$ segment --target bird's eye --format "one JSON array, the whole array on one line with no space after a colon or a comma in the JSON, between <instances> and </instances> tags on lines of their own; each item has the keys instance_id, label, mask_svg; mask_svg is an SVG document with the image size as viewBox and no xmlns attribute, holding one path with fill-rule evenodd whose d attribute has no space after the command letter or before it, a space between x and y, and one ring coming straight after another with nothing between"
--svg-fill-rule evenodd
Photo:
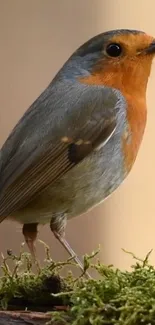
<instances>
[{"instance_id":1,"label":"bird's eye","mask_svg":"<svg viewBox=\"0 0 155 325\"><path fill-rule=\"evenodd\" d=\"M121 55L122 51L122 49L120 45L115 43L112 43L108 45L106 49L106 51L108 55L108 56L113 57L117 57Z\"/></svg>"}]
</instances>

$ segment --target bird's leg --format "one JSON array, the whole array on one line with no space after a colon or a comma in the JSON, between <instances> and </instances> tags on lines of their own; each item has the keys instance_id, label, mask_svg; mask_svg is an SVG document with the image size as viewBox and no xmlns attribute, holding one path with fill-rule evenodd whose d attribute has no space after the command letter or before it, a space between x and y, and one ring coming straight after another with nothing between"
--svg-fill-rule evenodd
<instances>
[{"instance_id":1,"label":"bird's leg","mask_svg":"<svg viewBox=\"0 0 155 325\"><path fill-rule=\"evenodd\" d=\"M36 254L35 241L37 237L37 228L38 224L36 223L33 223L29 224L24 224L23 227L23 234L25 238L26 243L34 260L36 261Z\"/></svg>"},{"instance_id":2,"label":"bird's leg","mask_svg":"<svg viewBox=\"0 0 155 325\"><path fill-rule=\"evenodd\" d=\"M56 232L54 231L53 233L56 238L61 244L69 254L70 256L74 258L75 261L78 265L83 272L83 265L79 258L78 258L73 250L65 238L64 235L60 235Z\"/></svg>"},{"instance_id":3,"label":"bird's leg","mask_svg":"<svg viewBox=\"0 0 155 325\"><path fill-rule=\"evenodd\" d=\"M84 267L82 263L73 250L65 238L65 232L64 232L66 224L66 219L65 217L61 215L61 218L58 218L58 215L56 218L52 218L50 225L50 227L53 233L56 238L61 244L65 249L78 265L80 269L84 272ZM88 278L92 278L91 277L86 271L86 275Z\"/></svg>"}]
</instances>

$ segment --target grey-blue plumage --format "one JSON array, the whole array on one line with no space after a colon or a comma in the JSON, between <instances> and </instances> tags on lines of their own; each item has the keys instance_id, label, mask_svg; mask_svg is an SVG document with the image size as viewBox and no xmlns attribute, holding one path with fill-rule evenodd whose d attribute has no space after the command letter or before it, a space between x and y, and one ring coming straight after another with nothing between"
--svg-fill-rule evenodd
<instances>
[{"instance_id":1,"label":"grey-blue plumage","mask_svg":"<svg viewBox=\"0 0 155 325\"><path fill-rule=\"evenodd\" d=\"M1 150L0 196L0 216L15 215L16 219L25 223L34 222L45 223L52 218L57 218L57 214L62 216L64 214L68 217L75 216L86 211L104 199L121 183L124 176L122 173L123 162L120 154L121 148L121 135L124 131L125 125L126 109L125 100L118 90L102 86L93 86L81 84L77 77L85 76L91 73L92 67L101 55L101 45L97 52L88 49L86 45L87 51L78 50L67 62L45 90L26 112L14 129L5 143ZM79 139L87 140L94 137L97 131L103 133L103 144L104 142L104 130L115 121L117 129L106 144L106 156L104 146L99 150L94 152L94 150L84 159L80 163L54 182L48 175L46 180L46 170L44 164L51 150L52 155L49 161L54 161L54 166L58 165L57 154L57 149L60 144L63 137L71 138L75 142ZM43 166L42 170L35 177L36 164ZM103 35L97 37L99 42L103 44ZM28 178L27 170L31 168L31 174ZM42 176L44 180L37 185Z\"/></svg>"},{"instance_id":2,"label":"grey-blue plumage","mask_svg":"<svg viewBox=\"0 0 155 325\"><path fill-rule=\"evenodd\" d=\"M132 42L138 39L138 44L134 54L129 52L129 62L138 62L142 37L135 36L144 34L142 32L127 30L115 30L97 36L87 42L74 52L42 94L36 100L25 113L13 130L1 149L0 154L0 222L8 216L24 224L23 231L25 236L29 232L30 241L34 239L30 234L35 232L37 223L45 224L49 222L52 230L69 252L68 244L60 239L65 226L66 220L87 211L105 199L122 183L128 172L125 165L122 149L123 139L127 142L132 136L127 117L128 102L120 89L124 87L123 82L119 74L119 64L123 66L126 73L125 60L128 56L127 48L122 49L123 44L112 44L114 52L110 61L106 50L114 36L131 36ZM115 77L121 87L106 86L101 82L97 84L85 84L81 82L81 78L93 76L95 67L104 74L106 68L120 52L120 58L114 62L114 70L117 66ZM133 79L138 70L143 74L144 64L139 65L136 63L136 69L126 69ZM145 75L146 85L153 57L149 58L148 71ZM138 143L133 159L135 159L139 147ZM152 40L146 35L145 44ZM134 105L131 100L132 94L128 94L132 103L132 110ZM154 51L154 45L150 45L150 49ZM145 53L141 55L146 56L147 52L145 48ZM143 134L144 127L139 131ZM144 105L145 103L145 91L144 93ZM142 137L140 136L139 144Z\"/></svg>"}]
</instances>

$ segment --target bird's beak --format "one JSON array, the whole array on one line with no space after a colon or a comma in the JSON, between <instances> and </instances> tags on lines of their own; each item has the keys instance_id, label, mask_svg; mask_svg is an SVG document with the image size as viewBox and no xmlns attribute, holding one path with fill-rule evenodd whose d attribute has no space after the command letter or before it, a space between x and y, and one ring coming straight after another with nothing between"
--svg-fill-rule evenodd
<instances>
[{"instance_id":1,"label":"bird's beak","mask_svg":"<svg viewBox=\"0 0 155 325\"><path fill-rule=\"evenodd\" d=\"M155 39L144 51L145 54L152 54L153 55L154 54L155 56Z\"/></svg>"}]
</instances>

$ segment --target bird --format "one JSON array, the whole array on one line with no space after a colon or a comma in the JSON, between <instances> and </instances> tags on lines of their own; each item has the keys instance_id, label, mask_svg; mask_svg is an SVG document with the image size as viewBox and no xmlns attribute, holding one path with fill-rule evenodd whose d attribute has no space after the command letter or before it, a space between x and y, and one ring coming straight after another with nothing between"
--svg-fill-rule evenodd
<instances>
[{"instance_id":1,"label":"bird","mask_svg":"<svg viewBox=\"0 0 155 325\"><path fill-rule=\"evenodd\" d=\"M103 202L119 187L129 174L136 160L143 138L147 121L147 114L146 91L155 52L155 38L142 31L127 29L118 29L104 32L92 37L77 49L62 66L51 82L26 111L12 130L0 150L0 223L5 219L16 221L22 225L24 238L32 255L36 256L35 242L37 238L38 225L49 224L54 235L82 269L83 265L67 241L65 235L67 220L80 215L92 209Z\"/></svg>"}]
</instances>

